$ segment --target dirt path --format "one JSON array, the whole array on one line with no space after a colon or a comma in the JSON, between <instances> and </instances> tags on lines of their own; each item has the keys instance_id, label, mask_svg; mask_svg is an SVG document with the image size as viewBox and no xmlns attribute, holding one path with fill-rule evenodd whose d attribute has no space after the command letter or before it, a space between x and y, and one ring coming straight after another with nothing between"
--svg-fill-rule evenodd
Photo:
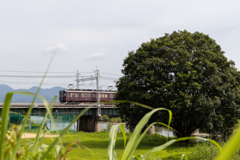
<instances>
[{"instance_id":1,"label":"dirt path","mask_svg":"<svg viewBox=\"0 0 240 160\"><path fill-rule=\"evenodd\" d=\"M33 133L23 133L21 138L35 138L37 134ZM45 135L45 137L58 137L58 135Z\"/></svg>"}]
</instances>

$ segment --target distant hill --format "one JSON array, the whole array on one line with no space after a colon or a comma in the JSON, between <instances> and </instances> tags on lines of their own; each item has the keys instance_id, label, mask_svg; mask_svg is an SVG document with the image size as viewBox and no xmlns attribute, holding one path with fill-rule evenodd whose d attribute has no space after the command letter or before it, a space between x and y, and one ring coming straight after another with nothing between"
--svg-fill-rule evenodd
<instances>
[{"instance_id":1,"label":"distant hill","mask_svg":"<svg viewBox=\"0 0 240 160\"><path fill-rule=\"evenodd\" d=\"M8 86L9 85L0 84L0 102L3 102L6 94L7 92L16 91L21 91L35 93L37 91L38 87L34 86L29 89L19 89L15 90ZM58 87L52 87L54 88L46 89L41 89L39 93L39 95L43 96L49 102L51 102L54 96L56 95L58 96L59 95L59 91L64 89L66 88ZM31 102L33 98L33 96L27 96L18 94L14 94L13 99L12 97L12 102ZM37 99L36 102L43 102L39 99ZM56 102L59 102L59 98L57 97Z\"/></svg>"}]
</instances>

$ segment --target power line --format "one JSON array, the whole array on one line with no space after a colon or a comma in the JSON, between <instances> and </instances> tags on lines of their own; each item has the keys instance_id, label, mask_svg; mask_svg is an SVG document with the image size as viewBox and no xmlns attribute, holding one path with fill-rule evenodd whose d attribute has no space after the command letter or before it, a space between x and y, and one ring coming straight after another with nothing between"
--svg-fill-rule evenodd
<instances>
[{"instance_id":1,"label":"power line","mask_svg":"<svg viewBox=\"0 0 240 160\"><path fill-rule=\"evenodd\" d=\"M19 82L15 81L0 81L1 83L16 84L31 85L29 84L34 85L39 85L39 82L21 82L17 81ZM63 86L67 86L70 84L66 83L54 83L44 82L43 85L56 85ZM94 84L86 84L82 83L84 84L78 84L81 86L91 86Z\"/></svg>"},{"instance_id":2,"label":"power line","mask_svg":"<svg viewBox=\"0 0 240 160\"><path fill-rule=\"evenodd\" d=\"M38 76L24 75L25 76L17 75L0 75L0 77L7 77L11 78L9 77L16 78L43 78L43 76ZM74 76L47 76L44 78L74 78Z\"/></svg>"},{"instance_id":3,"label":"power line","mask_svg":"<svg viewBox=\"0 0 240 160\"><path fill-rule=\"evenodd\" d=\"M34 71L26 71L12 70L0 70L0 72L15 72L28 73L44 73L46 72ZM67 72L69 71L63 72L56 71L54 72L47 72L50 73L70 73L68 74L73 73L77 73L75 72L69 72L71 71ZM83 73L94 73L92 72L80 72Z\"/></svg>"},{"instance_id":4,"label":"power line","mask_svg":"<svg viewBox=\"0 0 240 160\"><path fill-rule=\"evenodd\" d=\"M118 80L119 78L114 77L102 76L101 77L101 78L109 80Z\"/></svg>"}]
</instances>

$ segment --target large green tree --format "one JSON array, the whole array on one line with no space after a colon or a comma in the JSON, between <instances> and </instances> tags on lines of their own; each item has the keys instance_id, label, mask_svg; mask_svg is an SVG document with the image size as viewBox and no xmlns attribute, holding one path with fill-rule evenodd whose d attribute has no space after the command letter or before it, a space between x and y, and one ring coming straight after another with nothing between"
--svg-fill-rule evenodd
<instances>
[{"instance_id":1,"label":"large green tree","mask_svg":"<svg viewBox=\"0 0 240 160\"><path fill-rule=\"evenodd\" d=\"M199 32L191 33L185 30L171 33L156 39L152 39L148 42L142 43L140 47L135 51L131 51L124 60L122 73L124 74L117 83L118 92L116 96L116 100L129 100L145 104L155 108L163 107L169 109L173 112L173 117L171 126L179 132L178 137L185 136L189 136L197 129L203 130L214 135L220 134L226 139L232 131L233 127L238 121L240 114L240 98L239 87L240 77L233 61L228 61L219 45L209 36ZM126 121L128 126L134 127L138 122L149 110L138 106L130 106L130 104L125 103L117 105L121 118ZM158 121L168 123L168 113L161 112L154 115L149 122Z\"/></svg>"}]
</instances>

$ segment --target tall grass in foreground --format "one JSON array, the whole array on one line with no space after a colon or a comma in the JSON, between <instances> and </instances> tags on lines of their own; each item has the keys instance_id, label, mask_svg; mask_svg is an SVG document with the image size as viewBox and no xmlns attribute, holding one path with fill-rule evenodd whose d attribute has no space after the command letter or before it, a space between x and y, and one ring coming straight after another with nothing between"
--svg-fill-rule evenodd
<instances>
[{"instance_id":1,"label":"tall grass in foreground","mask_svg":"<svg viewBox=\"0 0 240 160\"><path fill-rule=\"evenodd\" d=\"M41 134L46 134L43 126L48 115L54 124L54 119L51 112L52 107L56 99L56 95L52 102L48 105L47 101L41 96L26 92L11 92L6 95L2 112L1 130L0 137L0 160L7 159L66 159L68 153L71 149L71 144L68 145L67 148L63 148L61 141L62 137L76 120L80 118L87 110L96 104L91 105L82 112L60 133L58 138L54 139L50 145L46 145L41 143L44 136L40 137ZM170 140L164 144L153 148L149 151L143 155L134 155L134 152L146 133L152 125L158 124L163 125L173 130L170 126L172 114L170 110L163 108L152 109L151 107L133 102L130 103L151 109L151 111L145 115L137 125L135 129L127 143L126 142L126 134L123 125L113 125L110 131L109 135L109 139L108 154L109 160L116 160L116 153L114 149L118 131L118 127L120 127L122 134L124 138L124 144L125 148L122 156L122 160L140 159L144 160L150 153L162 150L166 148L172 144L176 142L192 139L200 139L211 142L216 147L211 151L202 150L202 152L197 152L202 154L206 151L205 156L211 152L210 156L214 156L213 151L215 151L215 155L219 155L214 159L219 160L225 160L230 158L238 148L240 142L238 140L240 137L240 127L233 135L225 145L223 152L219 144L212 140L198 137L187 137L175 139ZM8 121L11 99L14 94L21 94L39 97L43 102L46 108L47 112L37 132L37 137L31 142L27 144L20 146L21 136L26 126L30 113L28 110L28 112L23 121L23 124L19 126L14 126L8 131ZM169 120L168 125L160 122L155 122L151 124L143 131L142 131L145 126L150 118L154 113L160 111L167 111L169 115ZM125 103L129 101L116 101L116 103ZM184 153L181 159L186 159L187 157ZM31 106L29 110L32 109L32 104Z\"/></svg>"},{"instance_id":2,"label":"tall grass in foreground","mask_svg":"<svg viewBox=\"0 0 240 160\"><path fill-rule=\"evenodd\" d=\"M65 129L60 132L58 138L52 139L52 143L50 145L42 144L42 141L46 132L44 128L44 124L48 115L54 125L54 119L51 110L53 107L56 99L56 95L50 105L47 103L46 99L38 95L38 90L36 94L25 92L10 92L6 95L2 111L2 115L0 133L0 160L11 159L13 160L18 159L33 159L37 160L52 159L67 159L67 154L71 151L71 146L78 142L70 143L65 149L61 142L62 136L66 133L73 123L77 121L87 110L96 104L91 105L85 109L77 116L74 119ZM172 117L172 113L169 109L161 108L154 109L148 106L134 102L124 101L115 101L115 103L131 103L142 107L149 108L151 111L144 116L137 125L134 130L130 138L127 143L125 130L123 125L113 125L110 131L109 135L108 158L110 160L116 160L115 144L117 136L118 128L121 129L124 140L124 146L125 148L121 159L126 160L139 159L144 160L150 153L160 151L166 148L172 144L176 142L183 141L191 139L199 139L210 142L216 146L214 150L218 149L219 152L215 159L218 160L226 160L232 157L232 156L239 148L240 140L240 125L239 127L226 144L223 151L218 143L212 140L199 137L187 137L175 139L170 140L164 144L153 148L149 151L143 155L134 155L134 152L141 141L145 135L152 125L158 124L163 125L173 130L170 126L171 121ZM38 129L37 134L35 139L29 143L20 146L20 140L29 119L29 116L32 110L34 102L37 97L41 99L45 106L47 112L43 120ZM13 94L21 94L25 95L34 96L33 101L24 119L22 124L18 126L12 126L9 130L8 126L9 126L8 120L10 111L10 107L11 101ZM154 113L160 111L167 111L169 115L169 120L168 125L160 122L155 122L151 124L143 131L143 129L146 125L150 118ZM181 159L187 159L187 155L183 154ZM57 128L55 124L55 129L57 132Z\"/></svg>"},{"instance_id":3,"label":"tall grass in foreground","mask_svg":"<svg viewBox=\"0 0 240 160\"><path fill-rule=\"evenodd\" d=\"M54 97L52 101L49 105L45 98L39 95L38 94L48 71L55 55L57 51L57 47L51 59L49 64L43 77L36 93L22 92L10 92L6 94L3 107L2 112L0 127L0 160L11 159L11 160L20 159L33 159L37 160L52 159L66 159L68 153L71 149L71 144L68 145L67 148L63 148L61 141L62 136L64 135L73 124L78 119L90 108L95 104L91 105L87 108L82 111L66 128L59 133L58 132L51 110L53 107L57 96ZM43 120L38 129L35 139L29 143L20 146L21 137L24 132L26 126L30 115L33 108L34 103L37 97L41 99L45 106L47 112ZM15 94L20 94L24 95L33 96L32 102L29 108L21 125L17 126L13 126L9 131L9 122L8 122L12 97ZM49 116L58 134L59 134L58 138L55 138L50 145L42 144L42 141L46 133L44 127L45 122L47 118Z\"/></svg>"},{"instance_id":4,"label":"tall grass in foreground","mask_svg":"<svg viewBox=\"0 0 240 160\"><path fill-rule=\"evenodd\" d=\"M69 144L66 148L63 148L61 141L62 136L66 133L73 123L78 119L90 108L96 104L91 105L82 112L77 116L75 118L65 129L60 132L58 138L53 139L51 145L41 144L45 134L48 132L43 128L48 115L55 126L55 130L57 130L51 110L53 107L55 101L57 97L56 95L53 100L49 105L45 98L41 96L32 93L24 92L10 92L6 95L2 112L0 139L0 160L9 159L15 160L16 159L34 159L38 160L49 159L66 159L68 153L71 149L71 147L75 142L73 144ZM27 125L27 121L29 120L29 116L33 107L33 102L30 107L24 119L22 124L18 126L13 125L9 130L8 126L9 126L8 120L9 116L11 99L14 94L21 94L35 96L40 98L43 102L45 106L47 112L44 117L44 118L37 131L36 138L29 143L20 146L21 137Z\"/></svg>"},{"instance_id":5,"label":"tall grass in foreground","mask_svg":"<svg viewBox=\"0 0 240 160\"><path fill-rule=\"evenodd\" d=\"M43 126L48 115L54 124L54 119L51 110L57 97L54 97L53 101L48 105L47 101L42 97L38 95L32 93L24 92L11 92L6 95L2 112L1 130L0 137L0 160L9 159L42 159L67 159L67 155L70 151L72 145L78 143L76 142L69 144L65 149L61 142L62 136L66 133L73 123L79 119L87 110L97 104L93 104L87 108L77 116L75 118L64 130L60 132L58 138L52 139L52 143L50 145L42 144L43 137L45 136L39 137L43 134L44 135L47 133ZM219 144L212 140L199 137L187 137L175 139L171 139L164 144L153 148L149 151L143 155L134 155L134 152L141 141L144 137L146 133L152 125L158 124L163 125L173 130L170 126L172 114L170 110L163 108L152 109L151 107L134 102L130 102L130 103L151 109L151 111L144 116L136 126L127 143L125 130L123 124L117 125L113 125L110 131L109 135L108 158L110 160L116 160L115 144L119 127L121 129L124 140L124 146L125 148L121 159L126 160L139 159L144 160L150 153L160 151L166 148L172 144L176 142L183 141L191 139L199 139L210 142L216 147L209 151L204 150L195 154L205 154L210 153L209 157L217 155L216 160L227 160L239 149L240 127L233 135L226 144L223 151ZM47 112L37 132L37 137L29 143L20 146L20 142L22 133L23 133L29 118L30 113L29 110L23 121L23 124L19 126L12 126L9 131L8 124L8 120L10 108L11 99L14 94L21 94L34 96L38 97L42 100L45 105ZM151 124L143 131L143 129L146 125L150 118L154 113L160 111L166 111L169 115L169 120L168 125L160 122L155 122ZM129 101L115 101L115 103L125 103ZM187 155L183 154L181 159L187 159ZM211 153L215 150L215 154ZM32 106L28 109L31 110ZM200 146L199 150L202 148Z\"/></svg>"},{"instance_id":6,"label":"tall grass in foreground","mask_svg":"<svg viewBox=\"0 0 240 160\"><path fill-rule=\"evenodd\" d=\"M213 140L208 139L199 137L187 137L175 139L170 140L164 144L153 148L149 151L143 155L133 155L133 154L141 140L152 125L157 124L157 123L165 126L173 130L170 126L171 119L172 115L171 111L164 108L158 108L151 111L144 116L140 121L135 128L135 129L129 140L122 156L122 160L130 160L137 159L144 160L150 153L160 151L166 148L172 144L176 142L194 139L199 139L205 141L209 141L209 145L213 146L214 147L209 150L211 151L202 150L203 152L206 151L206 155L208 152L210 157L206 157L209 158L214 158L210 156L212 156L216 157L213 159L218 160L226 160L231 158L231 156L235 160L236 156L233 157L234 153L238 150L239 153L240 140L239 142L240 136L240 125L237 130L230 138L225 145L223 151L219 144ZM116 158L116 153L114 150L117 133L117 128L120 127L123 135L125 134L124 128L123 125L114 125L111 129L109 136L109 140L108 153L109 160L115 160ZM151 116L155 113L155 112L163 110L170 112L169 113L169 121L168 125L158 122L152 123L152 124L148 126L148 128L144 130L142 134L141 135L142 130L147 123ZM181 158L182 159L187 159L187 157L184 153ZM126 136L124 136L124 145L125 147L126 140ZM147 107L145 105L134 103L143 107ZM126 103L127 101L122 102L120 101L118 102L122 103ZM237 158L239 158L238 156L237 154ZM200 153L203 154L205 153Z\"/></svg>"},{"instance_id":7,"label":"tall grass in foreground","mask_svg":"<svg viewBox=\"0 0 240 160\"><path fill-rule=\"evenodd\" d=\"M203 138L199 137L187 137L175 139L173 139L169 141L162 145L153 148L145 154L143 155L138 156L134 155L134 152L141 141L152 125L158 124L163 125L175 131L174 129L170 127L170 125L172 117L172 113L170 110L163 108L156 108L158 109L154 109L145 115L140 121L135 128L125 148L122 156L122 160L126 160L139 159L144 160L150 153L162 150L166 148L172 144L176 142L183 141L191 139L200 139L204 140L209 141L216 145L220 151L221 153L222 149L218 143L213 140ZM125 132L124 127L121 123L121 125L113 125L110 131L109 135L109 139L108 154L109 160L115 160L116 158L116 153L114 150L117 135L118 129L119 126L121 130L123 135L125 135ZM169 114L169 120L168 124L166 124L159 122L155 122L151 124L142 132L143 129L146 125L152 115L158 111L167 111ZM133 102L130 103L134 103L133 104L152 109L151 107L140 104ZM126 143L126 136L122 136L124 137L124 147ZM116 101L119 103L125 103L128 101ZM182 159L186 156L184 155L183 154Z\"/></svg>"}]
</instances>

